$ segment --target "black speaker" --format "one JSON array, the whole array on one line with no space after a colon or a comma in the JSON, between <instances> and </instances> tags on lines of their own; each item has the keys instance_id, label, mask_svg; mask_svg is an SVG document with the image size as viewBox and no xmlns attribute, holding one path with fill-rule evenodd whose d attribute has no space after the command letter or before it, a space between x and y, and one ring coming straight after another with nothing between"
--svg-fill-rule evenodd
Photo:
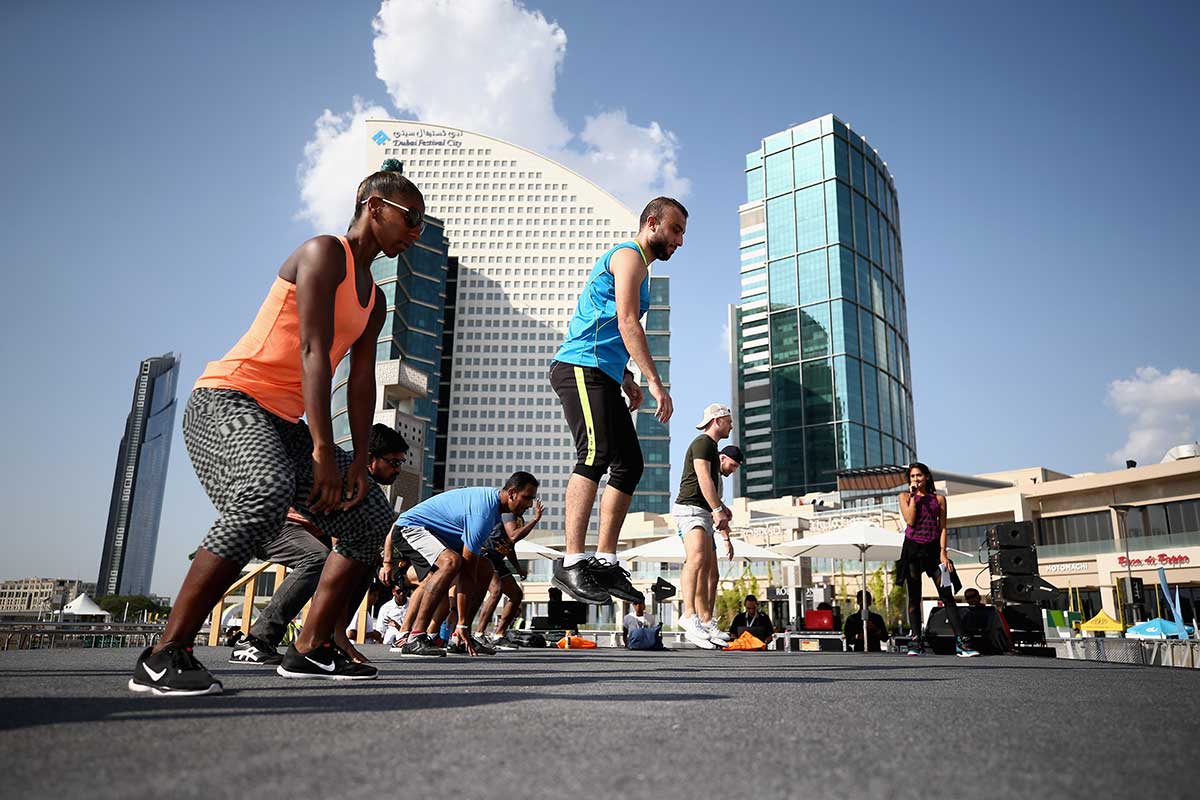
<instances>
[{"instance_id":1,"label":"black speaker","mask_svg":"<svg viewBox=\"0 0 1200 800\"><path fill-rule=\"evenodd\" d=\"M1009 603L1033 603L1053 600L1057 595L1059 589L1036 575L1025 575L1023 576L1013 576L993 577L991 589L993 600Z\"/></svg>"},{"instance_id":2,"label":"black speaker","mask_svg":"<svg viewBox=\"0 0 1200 800\"><path fill-rule=\"evenodd\" d=\"M1016 603L1007 605L1002 610L1005 620L1012 631L1044 631L1044 622L1043 611L1037 604L1029 603Z\"/></svg>"},{"instance_id":3,"label":"black speaker","mask_svg":"<svg viewBox=\"0 0 1200 800\"><path fill-rule=\"evenodd\" d=\"M989 571L993 576L1014 575L1036 575L1038 571L1038 559L1035 549L1031 547L1011 547L992 551L989 557Z\"/></svg>"},{"instance_id":4,"label":"black speaker","mask_svg":"<svg viewBox=\"0 0 1200 800\"><path fill-rule=\"evenodd\" d=\"M989 550L1016 547L1031 547L1035 545L1034 528L1032 521L1024 521L999 524L989 528L986 533L986 539Z\"/></svg>"},{"instance_id":5,"label":"black speaker","mask_svg":"<svg viewBox=\"0 0 1200 800\"><path fill-rule=\"evenodd\" d=\"M549 601L547 612L550 629L576 629L587 622L588 614L588 605L582 602L574 601Z\"/></svg>"},{"instance_id":6,"label":"black speaker","mask_svg":"<svg viewBox=\"0 0 1200 800\"><path fill-rule=\"evenodd\" d=\"M661 603L676 595L676 590L675 586L664 579L660 576L651 588L651 591L655 602Z\"/></svg>"}]
</instances>

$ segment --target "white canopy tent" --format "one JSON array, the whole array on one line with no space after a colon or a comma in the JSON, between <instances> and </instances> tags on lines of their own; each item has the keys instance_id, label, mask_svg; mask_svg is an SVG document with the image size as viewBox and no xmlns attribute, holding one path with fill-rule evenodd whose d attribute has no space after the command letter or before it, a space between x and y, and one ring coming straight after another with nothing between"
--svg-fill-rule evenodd
<instances>
[{"instance_id":1,"label":"white canopy tent","mask_svg":"<svg viewBox=\"0 0 1200 800\"><path fill-rule=\"evenodd\" d=\"M80 594L62 609L62 620L67 621L99 621L110 622L112 617L111 613L105 611L101 608L86 594Z\"/></svg>"}]
</instances>

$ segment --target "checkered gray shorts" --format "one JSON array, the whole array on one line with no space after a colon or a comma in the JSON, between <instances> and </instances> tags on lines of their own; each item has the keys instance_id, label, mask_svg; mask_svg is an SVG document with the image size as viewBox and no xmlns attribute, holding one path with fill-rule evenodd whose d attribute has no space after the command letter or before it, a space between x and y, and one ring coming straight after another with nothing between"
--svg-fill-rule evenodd
<instances>
[{"instance_id":1,"label":"checkered gray shorts","mask_svg":"<svg viewBox=\"0 0 1200 800\"><path fill-rule=\"evenodd\" d=\"M312 437L305 422L291 423L269 412L244 393L232 390L199 388L191 393L183 419L184 441L194 468L219 516L200 546L223 558L246 564L256 550L280 534L289 507L294 507L328 535L337 538L336 552L364 563L373 563L396 516L381 487L372 483L364 501L349 510L317 515L308 510L308 497L313 485ZM337 464L343 475L353 460L350 454L336 447Z\"/></svg>"}]
</instances>

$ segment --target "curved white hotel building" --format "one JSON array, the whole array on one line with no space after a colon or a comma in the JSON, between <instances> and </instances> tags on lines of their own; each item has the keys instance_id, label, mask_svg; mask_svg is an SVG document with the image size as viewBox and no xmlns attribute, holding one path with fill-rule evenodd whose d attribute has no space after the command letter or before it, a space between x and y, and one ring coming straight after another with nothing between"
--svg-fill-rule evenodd
<instances>
[{"instance_id":1,"label":"curved white hotel building","mask_svg":"<svg viewBox=\"0 0 1200 800\"><path fill-rule=\"evenodd\" d=\"M376 171L386 159L395 158L424 193L428 213L444 221L452 278L447 284L445 327L442 380L438 433L446 442L435 469L434 490L501 484L514 469L529 470L541 480L546 513L536 532L551 540L562 536L564 490L575 461L574 447L547 373L591 267L606 248L636 235L637 215L597 185L556 162L514 144L456 128L409 121L371 120L366 122L367 171ZM647 413L636 414L647 468L631 510L666 513L669 506L669 430ZM665 381L669 381L669 279L652 276L652 308L645 321L652 354Z\"/></svg>"}]
</instances>

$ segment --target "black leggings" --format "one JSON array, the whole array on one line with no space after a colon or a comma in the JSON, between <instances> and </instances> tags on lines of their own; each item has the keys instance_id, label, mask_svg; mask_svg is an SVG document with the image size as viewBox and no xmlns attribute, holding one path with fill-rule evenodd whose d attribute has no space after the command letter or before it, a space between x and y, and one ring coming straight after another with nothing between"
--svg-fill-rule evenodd
<instances>
[{"instance_id":1,"label":"black leggings","mask_svg":"<svg viewBox=\"0 0 1200 800\"><path fill-rule=\"evenodd\" d=\"M919 563L908 563L906 567L907 573L905 577L908 607L908 619L914 638L921 639L923 621L921 612L922 584L923 571ZM948 587L938 586L938 594L946 609L950 624L956 636L964 636L964 630L952 590ZM934 577L935 585L939 582Z\"/></svg>"}]
</instances>

